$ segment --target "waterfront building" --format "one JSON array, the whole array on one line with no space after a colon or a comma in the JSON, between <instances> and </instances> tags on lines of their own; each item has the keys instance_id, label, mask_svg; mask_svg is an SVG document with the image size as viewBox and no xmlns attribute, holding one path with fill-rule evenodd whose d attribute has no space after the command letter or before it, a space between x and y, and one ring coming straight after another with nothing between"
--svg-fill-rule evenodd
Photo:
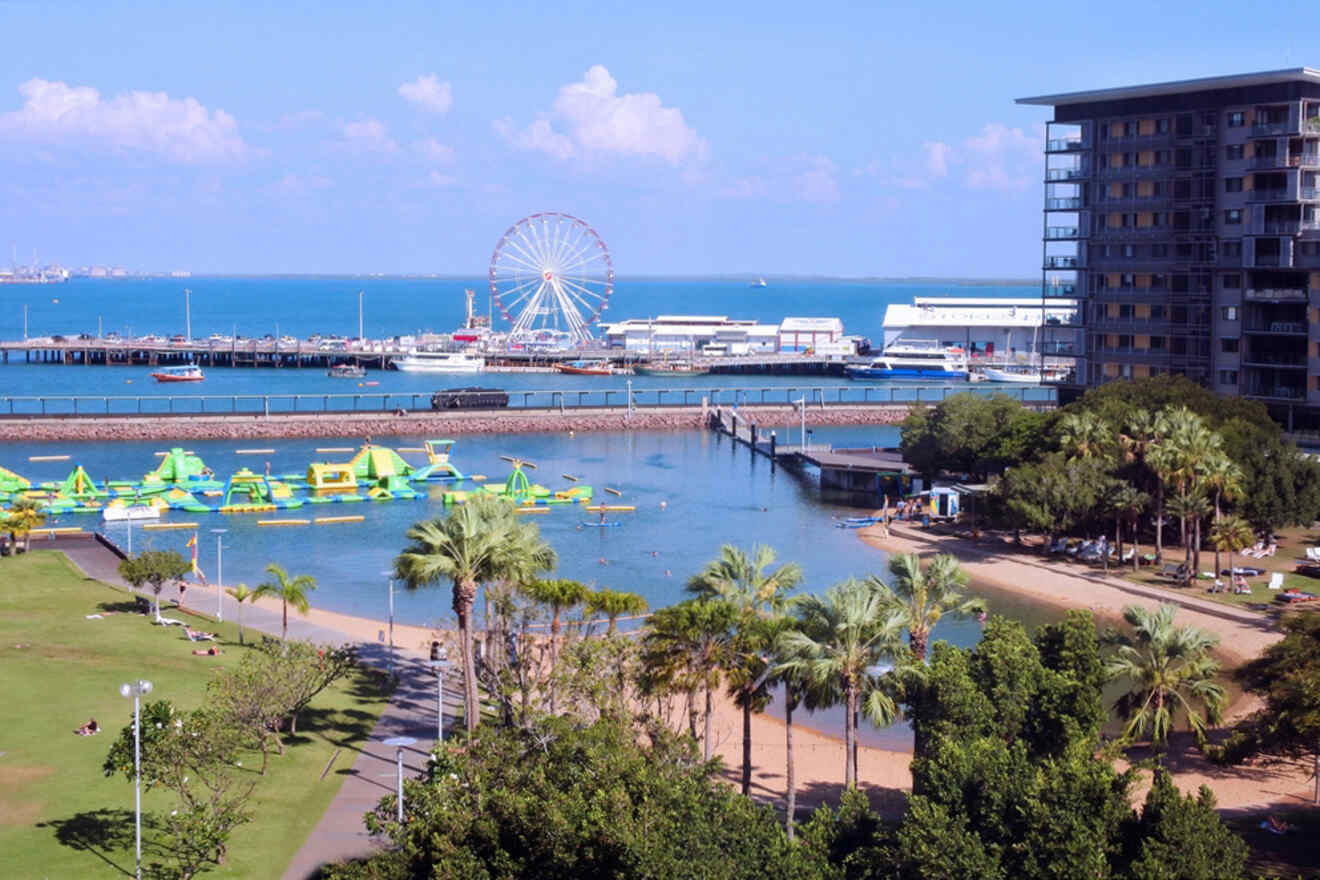
<instances>
[{"instance_id":1,"label":"waterfront building","mask_svg":"<svg viewBox=\"0 0 1320 880\"><path fill-rule=\"evenodd\" d=\"M662 315L654 318L630 319L605 326L604 335L606 346L639 353L699 353L705 350L718 349L720 353L738 355L805 351L809 349L821 353L831 345L844 345L843 324L839 318L786 318L779 324L763 324L747 319L732 319L726 316L698 315Z\"/></svg>"},{"instance_id":2,"label":"waterfront building","mask_svg":"<svg viewBox=\"0 0 1320 880\"><path fill-rule=\"evenodd\" d=\"M883 323L884 347L916 340L933 341L944 347L960 347L974 356L1005 357L1043 355L1074 355L1077 349L1076 300L1053 299L1043 306L1040 298L1014 297L915 297L910 305L897 303L887 306ZM1045 327L1051 328L1049 348L1044 345Z\"/></svg>"},{"instance_id":3,"label":"waterfront building","mask_svg":"<svg viewBox=\"0 0 1320 880\"><path fill-rule=\"evenodd\" d=\"M1042 290L1046 309L1060 298L1080 301L1073 325L1046 325L1046 346L1063 330L1080 332L1078 348L1060 389L1062 399L1115 378L1181 374L1221 393L1260 399L1285 426L1320 426L1320 70L1301 68L1023 98L1017 103L1054 108L1045 137Z\"/></svg>"}]
</instances>

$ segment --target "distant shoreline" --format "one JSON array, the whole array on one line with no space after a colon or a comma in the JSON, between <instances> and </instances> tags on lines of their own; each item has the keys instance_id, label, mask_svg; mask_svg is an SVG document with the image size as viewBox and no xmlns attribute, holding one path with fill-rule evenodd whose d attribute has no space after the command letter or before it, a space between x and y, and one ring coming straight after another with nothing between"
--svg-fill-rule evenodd
<instances>
[{"instance_id":1,"label":"distant shoreline","mask_svg":"<svg viewBox=\"0 0 1320 880\"><path fill-rule=\"evenodd\" d=\"M616 275L615 282L664 281L750 282L764 277L772 288L775 282L792 283L809 282L831 284L898 285L947 285L989 287L1034 287L1040 283L1039 278L1025 279L1001 278L969 278L918 276L895 277L879 276L777 275L757 275L747 274L689 275ZM121 282L128 281L162 281L181 284L198 280L310 280L395 281L399 280L480 282L485 277L479 274L390 273L386 274L358 273L200 273L182 277L172 277L166 274L146 273L115 277L77 276L69 281Z\"/></svg>"}]
</instances>

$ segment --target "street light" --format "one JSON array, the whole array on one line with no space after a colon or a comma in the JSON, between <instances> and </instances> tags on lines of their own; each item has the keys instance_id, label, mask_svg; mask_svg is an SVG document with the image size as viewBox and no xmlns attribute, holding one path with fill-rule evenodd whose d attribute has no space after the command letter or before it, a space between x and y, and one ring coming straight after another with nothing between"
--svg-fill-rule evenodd
<instances>
[{"instance_id":1,"label":"street light","mask_svg":"<svg viewBox=\"0 0 1320 880\"><path fill-rule=\"evenodd\" d=\"M430 660L427 665L434 670L437 676L437 745L442 744L444 740L443 719L443 680L445 672L455 667L447 661L447 652L438 641L431 641Z\"/></svg>"},{"instance_id":2,"label":"street light","mask_svg":"<svg viewBox=\"0 0 1320 880\"><path fill-rule=\"evenodd\" d=\"M805 407L805 406L805 391L799 401L791 401L799 405L801 413L801 426L800 441L802 445L802 452L806 451Z\"/></svg>"},{"instance_id":3,"label":"street light","mask_svg":"<svg viewBox=\"0 0 1320 880\"><path fill-rule=\"evenodd\" d=\"M217 622L223 622L222 610L223 582L222 557L222 536L229 530L221 528L215 528L210 530L216 536L217 558L216 580L217 596Z\"/></svg>"},{"instance_id":4,"label":"street light","mask_svg":"<svg viewBox=\"0 0 1320 880\"><path fill-rule=\"evenodd\" d=\"M141 846L141 796L140 773L140 698L151 693L153 684L147 680L138 680L133 683L125 683L120 686L119 692L124 698L132 697L133 705L135 807L136 879L141 880L142 853Z\"/></svg>"},{"instance_id":5,"label":"street light","mask_svg":"<svg viewBox=\"0 0 1320 880\"><path fill-rule=\"evenodd\" d=\"M394 604L393 571L381 571L381 576L388 578L389 611L388 626L389 640L388 644L389 650L387 656L387 672L392 679L394 672Z\"/></svg>"},{"instance_id":6,"label":"street light","mask_svg":"<svg viewBox=\"0 0 1320 880\"><path fill-rule=\"evenodd\" d=\"M396 747L397 822L402 825L404 812L403 773L403 748L417 743L416 738L405 736L396 736L384 740L383 744Z\"/></svg>"}]
</instances>

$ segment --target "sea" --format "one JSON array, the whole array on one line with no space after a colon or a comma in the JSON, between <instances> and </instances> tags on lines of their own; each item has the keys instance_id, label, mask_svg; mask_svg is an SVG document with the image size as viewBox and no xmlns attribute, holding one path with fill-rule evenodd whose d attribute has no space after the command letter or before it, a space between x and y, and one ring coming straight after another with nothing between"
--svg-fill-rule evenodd
<instances>
[{"instance_id":1,"label":"sea","mask_svg":"<svg viewBox=\"0 0 1320 880\"><path fill-rule=\"evenodd\" d=\"M558 576L642 594L653 608L682 600L686 582L728 542L747 549L762 542L805 569L805 590L818 592L846 578L886 573L886 555L864 544L853 530L836 527L840 517L856 515L866 501L824 496L812 477L787 471L711 432L679 430L602 433L458 435L452 458L462 472L501 482L509 472L508 456L531 461L530 477L552 489L587 483L608 502L636 507L609 517L620 525L597 528L596 519L569 505L535 517L542 534L559 554ZM464 288L485 289L478 279L190 279L73 281L63 285L0 288L0 339L21 338L23 305L28 306L28 336L103 332L175 334L184 331L183 288L191 289L192 334L357 334L357 291L363 291L365 333L369 338L455 328L462 318ZM199 522L199 565L210 576L222 554L224 583L258 584L269 561L317 579L313 606L378 619L388 614L389 568L406 543L404 532L415 522L446 514L439 487L420 500L336 506L330 513L363 514L362 524L261 528L257 516L167 513L165 520ZM611 315L715 314L777 322L786 316L839 316L848 332L879 339L885 306L917 296L1030 296L1032 287L773 280L765 289L729 280L619 280L611 304ZM59 443L0 445L0 464L37 482L61 479L79 463L96 479L139 479L173 443ZM90 394L159 393L142 368L26 364L0 365L0 394ZM347 453L317 453L317 447L354 447L353 440L261 440L273 453L243 454L232 440L186 443L222 478L245 466L274 474L304 471L309 462L347 460ZM205 394L331 392L345 385L318 370L208 369ZM444 625L450 621L450 589L441 584L414 592L395 591L396 618L414 624ZM893 446L899 438L893 427L821 427L813 429L812 441L840 446ZM487 373L480 382L508 388L590 386L601 378ZM994 610L1036 625L1058 614L977 584ZM185 554L189 532L132 530L132 549L174 549ZM372 371L378 391L423 392L435 387L438 378ZM978 640L981 626L973 620L941 621L933 637L968 646ZM54 524L100 528L123 547L130 542L128 523L103 524L92 515L65 515ZM910 734L901 726L865 733L870 744L900 747ZM831 733L843 729L839 713L822 713L807 722ZM802 378L739 376L744 386L802 382ZM416 448L422 437L372 437L376 444ZM67 461L31 461L49 455L69 455ZM789 440L800 427L777 426ZM302 510L281 516L311 519Z\"/></svg>"}]
</instances>

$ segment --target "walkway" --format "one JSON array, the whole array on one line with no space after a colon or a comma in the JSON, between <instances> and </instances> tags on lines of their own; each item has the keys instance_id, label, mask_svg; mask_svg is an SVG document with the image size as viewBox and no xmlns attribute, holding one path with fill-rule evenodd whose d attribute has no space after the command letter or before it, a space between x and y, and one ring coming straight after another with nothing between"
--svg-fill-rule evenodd
<instances>
[{"instance_id":1,"label":"walkway","mask_svg":"<svg viewBox=\"0 0 1320 880\"><path fill-rule=\"evenodd\" d=\"M382 741L395 736L415 737L417 743L404 749L405 774L414 778L424 773L437 733L436 679L419 651L397 649L395 666L400 683L370 736L346 771L337 767L331 770L346 775L339 791L282 876L284 880L304 880L313 876L320 866L328 862L370 856L382 843L369 837L362 818L385 796L395 792L396 750ZM34 540L33 549L59 549L89 577L133 591L117 572L119 558L99 542L87 537L60 537L50 541ZM341 631L311 623L296 616L289 617L290 637L333 645L355 644L365 662L382 668L387 662L387 647L379 643L358 641ZM281 630L281 613L263 607L243 607L243 626L277 637ZM210 587L189 586L186 595L188 609L213 615L216 608L216 590ZM461 692L455 680L446 680L445 709L446 731L450 730L461 709ZM238 604L227 594L222 597L224 620L237 620ZM149 597L150 591L137 591Z\"/></svg>"}]
</instances>

